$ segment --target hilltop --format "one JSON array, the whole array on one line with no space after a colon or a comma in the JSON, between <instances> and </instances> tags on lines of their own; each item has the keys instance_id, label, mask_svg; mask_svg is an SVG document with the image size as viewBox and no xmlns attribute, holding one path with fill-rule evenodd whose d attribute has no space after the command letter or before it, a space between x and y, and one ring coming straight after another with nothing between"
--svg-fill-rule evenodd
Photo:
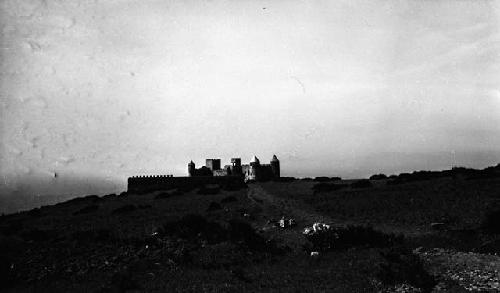
<instances>
[{"instance_id":1,"label":"hilltop","mask_svg":"<svg viewBox=\"0 0 500 293\"><path fill-rule=\"evenodd\" d=\"M498 220L500 216L500 186L499 165L482 170L459 168L441 172L417 172L392 176L378 175L364 180L346 180L324 177L301 179L287 178L235 188L213 185L192 189L161 190L142 194L126 193L101 196L93 195L74 199L58 204L0 217L0 270L2 289L8 292L39 291L105 292L142 291L162 292L169 291L298 291L372 292L460 292L469 289L499 289L500 243ZM308 238L301 232L316 222L330 224L331 232ZM296 221L296 226L280 227L277 222L282 217Z\"/></svg>"}]
</instances>

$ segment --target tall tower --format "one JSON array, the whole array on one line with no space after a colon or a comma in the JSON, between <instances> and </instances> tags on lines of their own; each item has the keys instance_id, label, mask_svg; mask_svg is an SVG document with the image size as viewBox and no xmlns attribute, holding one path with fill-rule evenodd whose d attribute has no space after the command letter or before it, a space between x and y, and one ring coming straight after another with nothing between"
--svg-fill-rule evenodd
<instances>
[{"instance_id":1,"label":"tall tower","mask_svg":"<svg viewBox=\"0 0 500 293\"><path fill-rule=\"evenodd\" d=\"M250 164L249 162L250 167L249 169L250 173L247 177L248 179L253 180L259 180L260 162L259 160L255 155L250 162Z\"/></svg>"},{"instance_id":2,"label":"tall tower","mask_svg":"<svg viewBox=\"0 0 500 293\"><path fill-rule=\"evenodd\" d=\"M212 171L216 170L220 170L221 168L221 160L219 159L206 159L206 167L210 169Z\"/></svg>"},{"instance_id":3,"label":"tall tower","mask_svg":"<svg viewBox=\"0 0 500 293\"><path fill-rule=\"evenodd\" d=\"M273 155L273 157L270 163L271 167L273 173L275 178L281 177L280 176L280 163L276 155Z\"/></svg>"},{"instance_id":4,"label":"tall tower","mask_svg":"<svg viewBox=\"0 0 500 293\"><path fill-rule=\"evenodd\" d=\"M195 175L195 163L191 160L189 164L188 162L188 175L191 177Z\"/></svg>"},{"instance_id":5,"label":"tall tower","mask_svg":"<svg viewBox=\"0 0 500 293\"><path fill-rule=\"evenodd\" d=\"M242 173L242 171L241 158L231 158L231 167L232 175L241 175Z\"/></svg>"}]
</instances>

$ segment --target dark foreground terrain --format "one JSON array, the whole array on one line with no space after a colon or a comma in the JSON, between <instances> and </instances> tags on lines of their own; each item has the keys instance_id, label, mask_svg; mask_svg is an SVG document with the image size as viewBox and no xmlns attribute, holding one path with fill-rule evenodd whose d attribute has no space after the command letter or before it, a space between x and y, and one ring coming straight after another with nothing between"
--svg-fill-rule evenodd
<instances>
[{"instance_id":1,"label":"dark foreground terrain","mask_svg":"<svg viewBox=\"0 0 500 293\"><path fill-rule=\"evenodd\" d=\"M200 189L159 191L153 193L89 196L0 218L0 290L7 292L133 292L150 291L167 292L180 291L203 292L264 291L389 292L497 292L500 288L500 236L500 178L497 173L471 173L465 172L403 175L390 177L378 176L362 181L344 181L337 178L318 178L314 180L285 180L281 182L251 183L240 189L209 186ZM316 222L331 224L331 230L305 237L301 232ZM276 222L282 217L295 219L296 226L282 228Z\"/></svg>"}]
</instances>

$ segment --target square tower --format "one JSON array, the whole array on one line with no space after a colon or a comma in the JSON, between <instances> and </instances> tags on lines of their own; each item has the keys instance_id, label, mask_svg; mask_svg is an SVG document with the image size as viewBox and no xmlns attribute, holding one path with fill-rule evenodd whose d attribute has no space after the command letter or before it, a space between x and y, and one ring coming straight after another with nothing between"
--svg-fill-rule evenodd
<instances>
[{"instance_id":1,"label":"square tower","mask_svg":"<svg viewBox=\"0 0 500 293\"><path fill-rule=\"evenodd\" d=\"M210 169L212 171L216 170L220 170L221 168L221 160L219 159L206 159L206 167Z\"/></svg>"}]
</instances>

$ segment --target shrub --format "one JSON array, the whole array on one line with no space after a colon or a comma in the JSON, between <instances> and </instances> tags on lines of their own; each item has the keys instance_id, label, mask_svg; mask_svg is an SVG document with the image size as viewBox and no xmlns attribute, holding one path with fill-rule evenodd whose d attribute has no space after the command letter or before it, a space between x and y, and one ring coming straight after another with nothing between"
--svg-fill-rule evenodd
<instances>
[{"instance_id":1,"label":"shrub","mask_svg":"<svg viewBox=\"0 0 500 293\"><path fill-rule=\"evenodd\" d=\"M91 203L100 201L103 199L96 195L90 195L82 197L77 197L67 201L56 204L56 206L71 204L83 203L88 202L86 203L91 202Z\"/></svg>"},{"instance_id":2,"label":"shrub","mask_svg":"<svg viewBox=\"0 0 500 293\"><path fill-rule=\"evenodd\" d=\"M37 208L33 209L27 212L28 216L33 217L40 217L42 213L41 214L41 210L40 208Z\"/></svg>"},{"instance_id":3,"label":"shrub","mask_svg":"<svg viewBox=\"0 0 500 293\"><path fill-rule=\"evenodd\" d=\"M385 261L379 268L375 275L384 283L393 285L397 284L406 283L423 290L423 292L430 292L437 283L435 279L426 271L419 257L407 249L402 247L393 247L381 253Z\"/></svg>"},{"instance_id":4,"label":"shrub","mask_svg":"<svg viewBox=\"0 0 500 293\"><path fill-rule=\"evenodd\" d=\"M75 231L70 235L70 239L79 243L102 242L104 242L109 241L113 239L113 235L109 229L99 229L95 230L79 230Z\"/></svg>"},{"instance_id":5,"label":"shrub","mask_svg":"<svg viewBox=\"0 0 500 293\"><path fill-rule=\"evenodd\" d=\"M296 180L298 180L294 177L277 177L279 178L274 178L273 181L278 182L292 182Z\"/></svg>"},{"instance_id":6,"label":"shrub","mask_svg":"<svg viewBox=\"0 0 500 293\"><path fill-rule=\"evenodd\" d=\"M12 268L12 260L8 255L0 254L0 289L6 289L12 286L15 282L16 280L14 271Z\"/></svg>"},{"instance_id":7,"label":"shrub","mask_svg":"<svg viewBox=\"0 0 500 293\"><path fill-rule=\"evenodd\" d=\"M93 205L89 205L73 213L73 215L87 214L90 213L97 211L99 208L99 206L94 204Z\"/></svg>"},{"instance_id":8,"label":"shrub","mask_svg":"<svg viewBox=\"0 0 500 293\"><path fill-rule=\"evenodd\" d=\"M221 201L222 204L224 204L238 201L238 199L236 197L232 196L228 196L224 198Z\"/></svg>"},{"instance_id":9,"label":"shrub","mask_svg":"<svg viewBox=\"0 0 500 293\"><path fill-rule=\"evenodd\" d=\"M282 249L278 248L274 242L268 241L257 233L249 223L238 219L229 220L225 226L218 223L208 221L200 215L193 214L185 216L180 220L164 224L160 235L175 236L192 242L205 241L209 244L215 244L227 241L237 244L241 247L255 251L277 254L282 252Z\"/></svg>"},{"instance_id":10,"label":"shrub","mask_svg":"<svg viewBox=\"0 0 500 293\"><path fill-rule=\"evenodd\" d=\"M220 210L222 209L222 207L219 203L215 202L212 201L209 206L207 210L207 211L211 211Z\"/></svg>"},{"instance_id":11,"label":"shrub","mask_svg":"<svg viewBox=\"0 0 500 293\"><path fill-rule=\"evenodd\" d=\"M492 234L500 234L500 210L494 210L489 212L488 212L484 218L481 224L481 228L486 232Z\"/></svg>"},{"instance_id":12,"label":"shrub","mask_svg":"<svg viewBox=\"0 0 500 293\"><path fill-rule=\"evenodd\" d=\"M321 182L326 182L330 181L330 178L329 177L325 177L321 176L323 177L316 177L315 176L314 181Z\"/></svg>"},{"instance_id":13,"label":"shrub","mask_svg":"<svg viewBox=\"0 0 500 293\"><path fill-rule=\"evenodd\" d=\"M116 292L124 292L133 290L137 290L141 289L134 277L134 276L130 271L129 269L120 269L120 270L114 273L111 278L111 282L110 287L106 288L105 287L105 291Z\"/></svg>"},{"instance_id":14,"label":"shrub","mask_svg":"<svg viewBox=\"0 0 500 293\"><path fill-rule=\"evenodd\" d=\"M333 229L307 235L306 238L311 241L315 250L323 251L328 250L345 249L358 246L375 247L387 247L404 242L403 241L403 236L398 236L391 234L386 234L375 230L371 227L367 226L348 226L350 227Z\"/></svg>"},{"instance_id":15,"label":"shrub","mask_svg":"<svg viewBox=\"0 0 500 293\"><path fill-rule=\"evenodd\" d=\"M218 186L204 186L200 188L197 193L199 194L208 195L214 195L219 193L220 191L220 187Z\"/></svg>"},{"instance_id":16,"label":"shrub","mask_svg":"<svg viewBox=\"0 0 500 293\"><path fill-rule=\"evenodd\" d=\"M107 199L111 199L117 197L117 195L113 193L112 194L108 194L103 196L102 199L107 200Z\"/></svg>"},{"instance_id":17,"label":"shrub","mask_svg":"<svg viewBox=\"0 0 500 293\"><path fill-rule=\"evenodd\" d=\"M35 228L27 230L21 232L20 234L21 238L25 240L39 242L43 242L53 240L57 238L57 234L55 231L51 230L42 230Z\"/></svg>"},{"instance_id":18,"label":"shrub","mask_svg":"<svg viewBox=\"0 0 500 293\"><path fill-rule=\"evenodd\" d=\"M191 184L185 184L185 185L178 187L178 189L177 190L182 193L185 193L193 191L195 188L196 190L196 186L195 186Z\"/></svg>"},{"instance_id":19,"label":"shrub","mask_svg":"<svg viewBox=\"0 0 500 293\"><path fill-rule=\"evenodd\" d=\"M312 189L313 189L314 193L325 192L327 192L339 190L347 187L347 185L345 184L326 183L325 183L317 183L319 184L315 184Z\"/></svg>"},{"instance_id":20,"label":"shrub","mask_svg":"<svg viewBox=\"0 0 500 293\"><path fill-rule=\"evenodd\" d=\"M113 210L112 213L113 214L122 214L131 212L136 210L137 208L136 206L131 204L127 204Z\"/></svg>"},{"instance_id":21,"label":"shrub","mask_svg":"<svg viewBox=\"0 0 500 293\"><path fill-rule=\"evenodd\" d=\"M167 192L163 192L156 195L155 198L156 199L164 199L169 198L174 196L178 196L183 194L183 192L177 189L172 191Z\"/></svg>"},{"instance_id":22,"label":"shrub","mask_svg":"<svg viewBox=\"0 0 500 293\"><path fill-rule=\"evenodd\" d=\"M385 179L388 177L384 174L377 174L373 175L368 179L373 180L380 180Z\"/></svg>"},{"instance_id":23,"label":"shrub","mask_svg":"<svg viewBox=\"0 0 500 293\"><path fill-rule=\"evenodd\" d=\"M405 183L406 182L398 177L394 177L392 177L396 179L393 179L386 182L386 185L397 185ZM395 175L390 175L393 176Z\"/></svg>"},{"instance_id":24,"label":"shrub","mask_svg":"<svg viewBox=\"0 0 500 293\"><path fill-rule=\"evenodd\" d=\"M372 187L372 184L370 180L366 179L362 179L351 183L351 187L354 188L367 188Z\"/></svg>"},{"instance_id":25,"label":"shrub","mask_svg":"<svg viewBox=\"0 0 500 293\"><path fill-rule=\"evenodd\" d=\"M212 244L221 242L227 239L227 234L224 228L220 224L213 222L208 222L202 215L192 214L184 217L180 220L164 224L162 230L162 234L167 235L174 236L185 239L192 240L198 239L207 241Z\"/></svg>"},{"instance_id":26,"label":"shrub","mask_svg":"<svg viewBox=\"0 0 500 293\"><path fill-rule=\"evenodd\" d=\"M331 177L330 180L333 181L340 181L343 179L340 177Z\"/></svg>"},{"instance_id":27,"label":"shrub","mask_svg":"<svg viewBox=\"0 0 500 293\"><path fill-rule=\"evenodd\" d=\"M24 224L22 221L16 220L17 221L13 221L3 224L0 227L0 231L3 235L8 236L18 233L24 226Z\"/></svg>"},{"instance_id":28,"label":"shrub","mask_svg":"<svg viewBox=\"0 0 500 293\"><path fill-rule=\"evenodd\" d=\"M12 265L15 261L15 256L21 253L25 249L23 241L18 238L10 237L4 237L0 236L0 291L4 291L1 289L6 289L11 287L18 281L20 281L18 276L17 267Z\"/></svg>"},{"instance_id":29,"label":"shrub","mask_svg":"<svg viewBox=\"0 0 500 293\"><path fill-rule=\"evenodd\" d=\"M225 268L239 264L245 259L245 254L236 244L228 242L223 242L211 245L207 245L204 249L198 251L192 254L192 258L195 264L205 269L221 268Z\"/></svg>"},{"instance_id":30,"label":"shrub","mask_svg":"<svg viewBox=\"0 0 500 293\"><path fill-rule=\"evenodd\" d=\"M228 191L234 191L239 190L245 188L247 188L247 185L241 180L230 180L224 184L222 189Z\"/></svg>"}]
</instances>

